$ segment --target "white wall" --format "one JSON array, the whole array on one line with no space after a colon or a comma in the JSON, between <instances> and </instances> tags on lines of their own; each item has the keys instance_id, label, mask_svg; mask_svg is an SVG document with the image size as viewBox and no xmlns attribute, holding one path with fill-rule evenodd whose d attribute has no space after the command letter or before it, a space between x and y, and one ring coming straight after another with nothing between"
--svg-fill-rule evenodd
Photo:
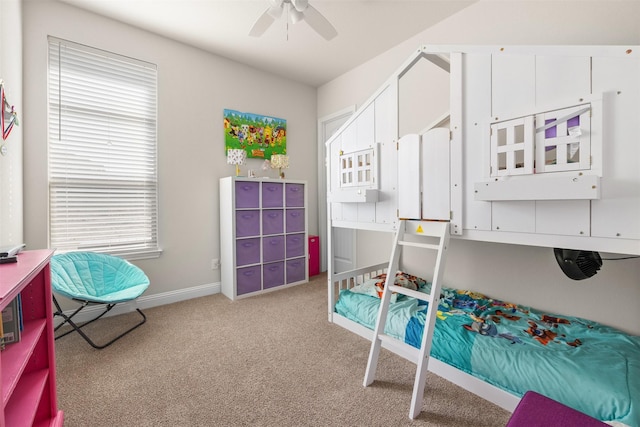
<instances>
[{"instance_id":1,"label":"white wall","mask_svg":"<svg viewBox=\"0 0 640 427\"><path fill-rule=\"evenodd\" d=\"M476 45L542 45L590 45L607 44L640 45L640 26L636 23L640 12L640 1L572 1L560 2L538 1L487 1L476 3L379 56L319 88L318 93L318 115L324 116L350 105L362 105L378 88L410 55L420 45L449 45L453 44ZM578 282L566 278L556 264L552 249L459 240L455 239L451 242L445 275L445 285L476 290L498 298L531 305L559 313L585 317L635 333L640 333L640 311L636 308L640 297L640 259L617 261L605 261L602 270L593 278ZM358 261L360 265L387 260L392 239L388 236L375 233L359 232ZM405 259L405 267L418 274L429 276L424 259L410 253ZM617 255L600 254L605 258Z\"/></svg>"},{"instance_id":2,"label":"white wall","mask_svg":"<svg viewBox=\"0 0 640 427\"><path fill-rule=\"evenodd\" d=\"M0 147L4 146L6 154L0 154L0 246L16 245L23 242L23 125L14 126L6 141L0 138ZM18 113L18 122L22 121L23 104L22 99L22 40L20 36L21 32L21 0L6 0L0 2L0 79L4 80L6 100L13 105Z\"/></svg>"},{"instance_id":3,"label":"white wall","mask_svg":"<svg viewBox=\"0 0 640 427\"><path fill-rule=\"evenodd\" d=\"M593 45L640 44L640 27L636 21L640 13L640 2L633 0L570 0L566 1L526 0L507 1L481 0L411 38L373 59L363 64L322 86L318 90L318 115L322 117L354 104L361 105L420 45L502 45Z\"/></svg>"},{"instance_id":4,"label":"white wall","mask_svg":"<svg viewBox=\"0 0 640 427\"><path fill-rule=\"evenodd\" d=\"M211 270L211 259L220 258L218 186L220 178L235 173L234 167L226 164L222 121L224 108L280 117L287 120L288 152L292 161L286 177L293 179L307 180L309 184L309 233L317 235L316 114L316 88L292 82L109 19L52 0L24 0L23 8L24 70L24 90L25 108L23 119L25 154L25 242L29 249L47 248L47 34L158 64L158 120L160 241L163 252L158 259L135 261L149 276L151 285L145 296L219 282L221 272ZM243 169L252 168L261 176L268 173L261 170L262 161L251 159ZM269 176L276 177L276 171L268 171Z\"/></svg>"}]
</instances>

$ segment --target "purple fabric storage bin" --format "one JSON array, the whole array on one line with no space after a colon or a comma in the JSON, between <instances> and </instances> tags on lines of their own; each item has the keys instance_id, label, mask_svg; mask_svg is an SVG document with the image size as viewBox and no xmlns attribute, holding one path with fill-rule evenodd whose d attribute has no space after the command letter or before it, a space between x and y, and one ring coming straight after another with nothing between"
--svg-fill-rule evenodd
<instances>
[{"instance_id":1,"label":"purple fabric storage bin","mask_svg":"<svg viewBox=\"0 0 640 427\"><path fill-rule=\"evenodd\" d=\"M295 232L303 232L305 229L305 222L304 209L287 209L286 216L286 233Z\"/></svg>"},{"instance_id":2,"label":"purple fabric storage bin","mask_svg":"<svg viewBox=\"0 0 640 427\"><path fill-rule=\"evenodd\" d=\"M305 236L302 232L302 234L292 234L286 236L286 257L290 258L304 255L304 242Z\"/></svg>"},{"instance_id":3,"label":"purple fabric storage bin","mask_svg":"<svg viewBox=\"0 0 640 427\"><path fill-rule=\"evenodd\" d=\"M284 262L280 261L280 262L271 263L263 265L264 289L270 288L283 285L285 283L284 280L285 273L284 268Z\"/></svg>"},{"instance_id":4,"label":"purple fabric storage bin","mask_svg":"<svg viewBox=\"0 0 640 427\"><path fill-rule=\"evenodd\" d=\"M283 207L283 183L273 182L262 182L262 207Z\"/></svg>"},{"instance_id":5,"label":"purple fabric storage bin","mask_svg":"<svg viewBox=\"0 0 640 427\"><path fill-rule=\"evenodd\" d=\"M532 391L527 391L517 406L505 427L607 427L608 425L585 414L540 394Z\"/></svg>"},{"instance_id":6,"label":"purple fabric storage bin","mask_svg":"<svg viewBox=\"0 0 640 427\"><path fill-rule=\"evenodd\" d=\"M286 183L286 190L285 203L287 207L304 207L304 185L300 184Z\"/></svg>"},{"instance_id":7,"label":"purple fabric storage bin","mask_svg":"<svg viewBox=\"0 0 640 427\"><path fill-rule=\"evenodd\" d=\"M235 208L259 208L259 183L257 182L235 181Z\"/></svg>"},{"instance_id":8,"label":"purple fabric storage bin","mask_svg":"<svg viewBox=\"0 0 640 427\"><path fill-rule=\"evenodd\" d=\"M262 234L265 235L275 234L279 234L284 232L284 212L280 209L268 209L262 211Z\"/></svg>"},{"instance_id":9,"label":"purple fabric storage bin","mask_svg":"<svg viewBox=\"0 0 640 427\"><path fill-rule=\"evenodd\" d=\"M299 258L291 260L287 260L286 265L287 280L286 281L287 284L296 282L301 281L305 279L305 272L306 262L305 258Z\"/></svg>"},{"instance_id":10,"label":"purple fabric storage bin","mask_svg":"<svg viewBox=\"0 0 640 427\"><path fill-rule=\"evenodd\" d=\"M263 246L263 262L279 261L284 259L285 251L285 240L283 235L277 236L265 237L262 242Z\"/></svg>"},{"instance_id":11,"label":"purple fabric storage bin","mask_svg":"<svg viewBox=\"0 0 640 427\"><path fill-rule=\"evenodd\" d=\"M237 295L240 295L252 292L260 291L262 289L261 272L261 265L255 265L257 266L245 267L237 269Z\"/></svg>"},{"instance_id":12,"label":"purple fabric storage bin","mask_svg":"<svg viewBox=\"0 0 640 427\"><path fill-rule=\"evenodd\" d=\"M236 237L260 236L260 211L256 210L242 210L240 211L236 211Z\"/></svg>"},{"instance_id":13,"label":"purple fabric storage bin","mask_svg":"<svg viewBox=\"0 0 640 427\"><path fill-rule=\"evenodd\" d=\"M252 264L256 264L260 263L260 238L249 238L247 239L238 239L236 242L236 265L240 266Z\"/></svg>"}]
</instances>

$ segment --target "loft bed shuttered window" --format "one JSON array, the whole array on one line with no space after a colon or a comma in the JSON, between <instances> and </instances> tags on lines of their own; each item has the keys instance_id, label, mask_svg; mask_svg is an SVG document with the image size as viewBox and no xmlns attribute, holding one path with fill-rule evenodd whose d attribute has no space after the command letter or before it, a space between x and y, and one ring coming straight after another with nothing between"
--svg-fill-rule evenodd
<instances>
[{"instance_id":1,"label":"loft bed shuttered window","mask_svg":"<svg viewBox=\"0 0 640 427\"><path fill-rule=\"evenodd\" d=\"M49 120L49 245L61 252L79 250L108 253L131 259L159 256L157 198L157 148L156 127L157 105L157 69L156 65L67 41L49 37L49 82L48 86Z\"/></svg>"}]
</instances>

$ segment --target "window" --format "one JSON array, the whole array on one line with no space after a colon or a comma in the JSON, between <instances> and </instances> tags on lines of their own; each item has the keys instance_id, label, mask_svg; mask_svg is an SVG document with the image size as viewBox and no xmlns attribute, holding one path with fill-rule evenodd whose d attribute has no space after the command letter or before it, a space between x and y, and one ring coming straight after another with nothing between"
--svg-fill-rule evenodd
<instances>
[{"instance_id":1,"label":"window","mask_svg":"<svg viewBox=\"0 0 640 427\"><path fill-rule=\"evenodd\" d=\"M345 154L341 154L340 159L340 165L341 187L373 186L374 182L375 167L374 160L374 149L372 148L356 152Z\"/></svg>"},{"instance_id":2,"label":"window","mask_svg":"<svg viewBox=\"0 0 640 427\"><path fill-rule=\"evenodd\" d=\"M491 176L499 176L533 174L534 155L534 133L535 133L533 116L499 122L491 125Z\"/></svg>"},{"instance_id":3,"label":"window","mask_svg":"<svg viewBox=\"0 0 640 427\"><path fill-rule=\"evenodd\" d=\"M536 165L537 173L576 170L586 170L591 168L590 159L591 155L590 138L590 119L591 107L588 103L574 107L538 114L535 119L537 124L536 135Z\"/></svg>"},{"instance_id":4,"label":"window","mask_svg":"<svg viewBox=\"0 0 640 427\"><path fill-rule=\"evenodd\" d=\"M491 177L536 174L590 169L591 145L590 122L591 104L585 104L566 108L559 109L515 119L491 123Z\"/></svg>"},{"instance_id":5,"label":"window","mask_svg":"<svg viewBox=\"0 0 640 427\"><path fill-rule=\"evenodd\" d=\"M157 69L155 65L59 39L49 37L49 244L60 251L86 250L108 253L131 259L157 256L159 252L158 240L156 115L157 105Z\"/></svg>"}]
</instances>

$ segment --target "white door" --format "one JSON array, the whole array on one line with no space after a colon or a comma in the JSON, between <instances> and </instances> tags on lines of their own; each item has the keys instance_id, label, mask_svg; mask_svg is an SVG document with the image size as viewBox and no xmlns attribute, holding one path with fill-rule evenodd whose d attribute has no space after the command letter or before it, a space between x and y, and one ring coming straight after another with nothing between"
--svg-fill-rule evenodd
<instances>
[{"instance_id":1,"label":"white door","mask_svg":"<svg viewBox=\"0 0 640 427\"><path fill-rule=\"evenodd\" d=\"M327 202L326 146L326 142L351 116L355 111L355 106L349 108L319 119L318 124L318 205L320 248L320 270L324 272L327 268L327 250L328 235ZM334 228L332 239L334 260L333 271L347 271L355 268L355 230L349 229Z\"/></svg>"}]
</instances>

